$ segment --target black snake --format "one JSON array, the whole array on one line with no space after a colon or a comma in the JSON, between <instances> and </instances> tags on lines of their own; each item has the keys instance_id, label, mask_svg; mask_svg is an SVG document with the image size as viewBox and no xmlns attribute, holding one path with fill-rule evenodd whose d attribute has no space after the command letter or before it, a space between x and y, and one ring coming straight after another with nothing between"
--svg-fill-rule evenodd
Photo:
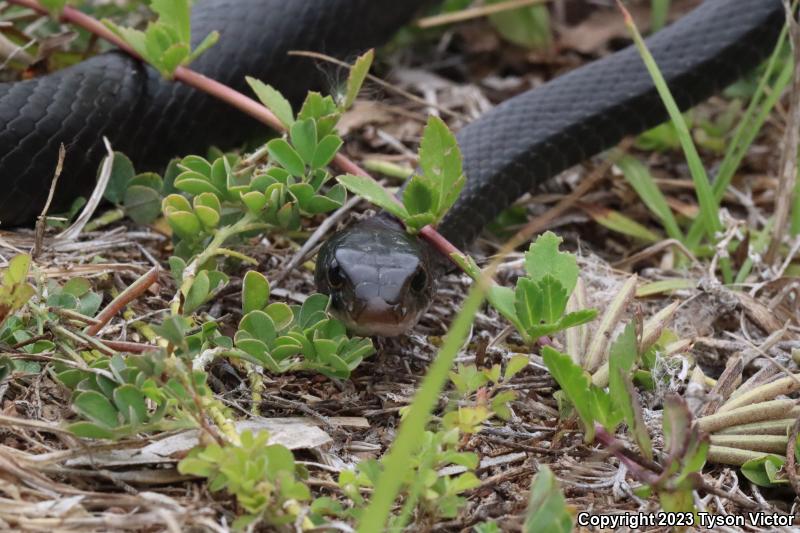
<instances>
[{"instance_id":1,"label":"black snake","mask_svg":"<svg viewBox=\"0 0 800 533\"><path fill-rule=\"evenodd\" d=\"M153 70L119 53L107 53L39 79L0 85L0 177L7 192L0 198L0 220L5 226L27 222L38 213L46 198L59 143L67 143L68 153L57 204L90 190L103 150L100 140L104 135L142 169L162 167L172 156L201 151L211 144L235 147L262 126L229 110L225 105L179 84L166 82ZM637 51L630 47L509 100L460 131L458 135L468 184L438 230L460 248L470 243L490 220L526 191L557 173L665 120L668 116ZM427 0L380 1L369 0L199 0L193 11L193 34L200 38L212 30L221 31L221 42L192 66L205 74L243 91L246 74L268 81L297 101L306 91L325 82L309 61L286 55L292 49L310 49L344 57L379 44L410 19ZM317 281L322 290L332 295L332 310L362 333L396 334L410 326L425 309L433 291L438 269L433 267L428 246L405 234L395 222L381 216L348 228L328 241L318 258ZM759 64L772 51L785 18L781 0L706 0L695 10L647 41L681 109L687 109L729 84Z\"/></svg>"}]
</instances>

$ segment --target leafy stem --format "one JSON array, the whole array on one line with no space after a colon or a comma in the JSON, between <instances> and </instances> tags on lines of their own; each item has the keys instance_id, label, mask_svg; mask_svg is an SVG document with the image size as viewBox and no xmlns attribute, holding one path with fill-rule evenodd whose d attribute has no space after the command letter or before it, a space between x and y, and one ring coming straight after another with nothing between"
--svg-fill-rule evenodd
<instances>
[{"instance_id":1,"label":"leafy stem","mask_svg":"<svg viewBox=\"0 0 800 533\"><path fill-rule=\"evenodd\" d=\"M170 304L170 308L173 314L178 315L181 310L181 294L188 294L196 278L200 267L216 256L221 255L229 256L235 253L223 247L227 240L239 234L269 227L268 224L258 222L258 215L247 212L236 222L228 226L224 226L214 231L213 237L204 250L197 255L186 267L183 273L183 280L179 291L177 291Z\"/></svg>"}]
</instances>

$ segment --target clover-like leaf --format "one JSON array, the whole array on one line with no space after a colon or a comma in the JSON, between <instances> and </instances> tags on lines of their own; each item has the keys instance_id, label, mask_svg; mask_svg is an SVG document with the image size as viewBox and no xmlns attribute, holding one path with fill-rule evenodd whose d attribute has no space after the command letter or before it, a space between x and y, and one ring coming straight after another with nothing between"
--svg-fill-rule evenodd
<instances>
[{"instance_id":1,"label":"clover-like leaf","mask_svg":"<svg viewBox=\"0 0 800 533\"><path fill-rule=\"evenodd\" d=\"M256 310L248 313L243 317L238 328L245 331L257 339L269 346L274 342L277 336L277 331L273 320L264 311Z\"/></svg>"},{"instance_id":2,"label":"clover-like leaf","mask_svg":"<svg viewBox=\"0 0 800 533\"><path fill-rule=\"evenodd\" d=\"M265 309L269 301L270 293L270 283L264 275L256 271L250 270L245 275L243 280L242 297L243 313L247 314L253 311Z\"/></svg>"},{"instance_id":3,"label":"clover-like leaf","mask_svg":"<svg viewBox=\"0 0 800 533\"><path fill-rule=\"evenodd\" d=\"M131 384L125 384L115 389L113 395L114 403L125 421L135 426L146 422L148 418L148 413L145 398L141 391Z\"/></svg>"},{"instance_id":4,"label":"clover-like leaf","mask_svg":"<svg viewBox=\"0 0 800 533\"><path fill-rule=\"evenodd\" d=\"M105 395L95 391L87 391L78 395L74 400L71 407L79 414L94 423L102 427L109 429L115 428L119 425L118 412Z\"/></svg>"},{"instance_id":5,"label":"clover-like leaf","mask_svg":"<svg viewBox=\"0 0 800 533\"><path fill-rule=\"evenodd\" d=\"M115 204L119 204L123 201L125 194L130 182L135 176L134 166L128 157L119 152L114 152L114 157L110 177L104 193L104 198L110 202Z\"/></svg>"},{"instance_id":6,"label":"clover-like leaf","mask_svg":"<svg viewBox=\"0 0 800 533\"><path fill-rule=\"evenodd\" d=\"M315 150L317 149L317 134L316 123L310 119L296 121L290 128L290 138L292 145L297 153L307 165L311 165L314 159Z\"/></svg>"},{"instance_id":7,"label":"clover-like leaf","mask_svg":"<svg viewBox=\"0 0 800 533\"><path fill-rule=\"evenodd\" d=\"M302 177L305 172L305 165L302 158L294 148L284 139L274 139L267 143L267 149L270 157L293 175L297 177Z\"/></svg>"},{"instance_id":8,"label":"clover-like leaf","mask_svg":"<svg viewBox=\"0 0 800 533\"><path fill-rule=\"evenodd\" d=\"M313 169L321 169L329 165L340 149L342 147L343 143L342 139L336 135L330 134L321 139L315 150L310 164Z\"/></svg>"}]
</instances>

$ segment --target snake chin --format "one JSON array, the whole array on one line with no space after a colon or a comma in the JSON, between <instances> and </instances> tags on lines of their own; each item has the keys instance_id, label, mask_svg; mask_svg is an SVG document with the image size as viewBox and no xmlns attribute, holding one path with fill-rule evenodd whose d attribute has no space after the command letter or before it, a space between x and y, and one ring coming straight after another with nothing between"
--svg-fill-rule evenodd
<instances>
[{"instance_id":1,"label":"snake chin","mask_svg":"<svg viewBox=\"0 0 800 533\"><path fill-rule=\"evenodd\" d=\"M337 310L335 306L331 306L331 313L345 324L349 331L359 336L369 336L392 337L402 335L411 329L418 321L423 312L409 313L402 309L389 306L383 302L373 302L366 305L362 311L355 316L345 310Z\"/></svg>"}]
</instances>

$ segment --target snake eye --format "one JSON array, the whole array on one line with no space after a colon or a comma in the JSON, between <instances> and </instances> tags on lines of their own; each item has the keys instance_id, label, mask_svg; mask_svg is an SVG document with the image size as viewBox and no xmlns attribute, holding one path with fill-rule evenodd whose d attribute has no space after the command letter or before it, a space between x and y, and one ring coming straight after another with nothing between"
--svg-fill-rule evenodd
<instances>
[{"instance_id":1,"label":"snake eye","mask_svg":"<svg viewBox=\"0 0 800 533\"><path fill-rule=\"evenodd\" d=\"M345 283L346 279L344 274L341 268L335 261L329 268L327 273L328 277L328 281L331 287L335 289L341 288Z\"/></svg>"},{"instance_id":2,"label":"snake eye","mask_svg":"<svg viewBox=\"0 0 800 533\"><path fill-rule=\"evenodd\" d=\"M425 271L420 267L415 273L410 282L410 288L415 292L419 293L424 291L427 286L427 275Z\"/></svg>"}]
</instances>

